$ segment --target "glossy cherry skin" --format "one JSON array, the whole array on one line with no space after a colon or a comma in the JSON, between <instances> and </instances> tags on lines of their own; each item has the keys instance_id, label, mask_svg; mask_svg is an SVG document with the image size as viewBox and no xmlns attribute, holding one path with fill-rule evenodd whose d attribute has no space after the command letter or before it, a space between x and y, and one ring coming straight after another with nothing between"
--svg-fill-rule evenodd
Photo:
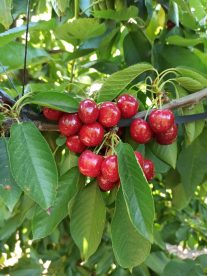
<instances>
[{"instance_id":1,"label":"glossy cherry skin","mask_svg":"<svg viewBox=\"0 0 207 276\"><path fill-rule=\"evenodd\" d=\"M153 179L155 173L154 172L154 165L152 161L147 159L145 159L144 162L143 167L143 171L147 180L150 181Z\"/></svg>"},{"instance_id":2,"label":"glossy cherry skin","mask_svg":"<svg viewBox=\"0 0 207 276\"><path fill-rule=\"evenodd\" d=\"M43 113L44 117L48 119L49 120L54 121L58 121L61 116L63 113L60 111L45 107L43 109Z\"/></svg>"},{"instance_id":3,"label":"glossy cherry skin","mask_svg":"<svg viewBox=\"0 0 207 276\"><path fill-rule=\"evenodd\" d=\"M80 156L78 160L78 164L80 172L84 175L90 177L97 177L101 172L101 165L103 161L103 157L100 155L98 155L89 150L85 150Z\"/></svg>"},{"instance_id":4,"label":"glossy cherry skin","mask_svg":"<svg viewBox=\"0 0 207 276\"><path fill-rule=\"evenodd\" d=\"M76 153L81 153L85 150L86 146L81 142L79 136L77 135L73 135L75 136L71 136L67 137L66 144L66 145L68 148L70 150Z\"/></svg>"},{"instance_id":5,"label":"glossy cherry skin","mask_svg":"<svg viewBox=\"0 0 207 276\"><path fill-rule=\"evenodd\" d=\"M117 156L115 155L109 155L111 156L107 156L102 163L101 170L102 174L104 178L111 182L117 182L119 179L118 167L118 163Z\"/></svg>"},{"instance_id":6,"label":"glossy cherry skin","mask_svg":"<svg viewBox=\"0 0 207 276\"><path fill-rule=\"evenodd\" d=\"M137 112L139 105L138 101L137 100L134 96L128 94L124 94L118 97L117 105L121 112L121 117L124 118L129 118L135 115Z\"/></svg>"},{"instance_id":7,"label":"glossy cherry skin","mask_svg":"<svg viewBox=\"0 0 207 276\"><path fill-rule=\"evenodd\" d=\"M97 181L99 186L102 191L109 191L113 189L116 185L118 183L108 181L103 175L101 175L97 177Z\"/></svg>"},{"instance_id":8,"label":"glossy cherry skin","mask_svg":"<svg viewBox=\"0 0 207 276\"><path fill-rule=\"evenodd\" d=\"M131 136L137 143L142 144L148 143L152 138L153 136L153 132L152 132L150 127L148 123L142 119L138 119L140 118L133 120L130 126L130 134Z\"/></svg>"},{"instance_id":9,"label":"glossy cherry skin","mask_svg":"<svg viewBox=\"0 0 207 276\"><path fill-rule=\"evenodd\" d=\"M62 134L66 136L71 136L77 133L80 129L82 125L81 120L79 118L77 113L73 113L75 114L64 114L60 119L58 125L59 129L61 133Z\"/></svg>"},{"instance_id":10,"label":"glossy cherry skin","mask_svg":"<svg viewBox=\"0 0 207 276\"><path fill-rule=\"evenodd\" d=\"M101 124L105 127L112 127L117 125L121 117L121 113L119 109L115 103L110 102L106 102L102 104L101 104L100 108L99 117L98 119Z\"/></svg>"},{"instance_id":11,"label":"glossy cherry skin","mask_svg":"<svg viewBox=\"0 0 207 276\"><path fill-rule=\"evenodd\" d=\"M138 162L143 169L144 162L144 159L141 153L136 151L134 152L135 154L135 156Z\"/></svg>"},{"instance_id":12,"label":"glossy cherry skin","mask_svg":"<svg viewBox=\"0 0 207 276\"><path fill-rule=\"evenodd\" d=\"M149 116L149 123L151 128L153 132L157 133L166 132L174 123L174 115L172 111L168 109L156 109L151 112Z\"/></svg>"},{"instance_id":13,"label":"glossy cherry skin","mask_svg":"<svg viewBox=\"0 0 207 276\"><path fill-rule=\"evenodd\" d=\"M93 100L87 99L81 102L79 106L78 114L82 122L86 124L94 123L97 119L99 114L99 110L97 105Z\"/></svg>"},{"instance_id":14,"label":"glossy cherry skin","mask_svg":"<svg viewBox=\"0 0 207 276\"><path fill-rule=\"evenodd\" d=\"M104 136L104 129L100 123L96 122L94 123L93 123L85 125L82 126L79 133L80 141L85 145L89 147L93 147L99 145L100 145L103 140Z\"/></svg>"},{"instance_id":15,"label":"glossy cherry skin","mask_svg":"<svg viewBox=\"0 0 207 276\"><path fill-rule=\"evenodd\" d=\"M169 129L165 132L160 133L156 134L156 139L157 143L161 144L162 145L167 145L171 144L175 141L177 137L178 129L176 124L173 124L170 129Z\"/></svg>"}]
</instances>

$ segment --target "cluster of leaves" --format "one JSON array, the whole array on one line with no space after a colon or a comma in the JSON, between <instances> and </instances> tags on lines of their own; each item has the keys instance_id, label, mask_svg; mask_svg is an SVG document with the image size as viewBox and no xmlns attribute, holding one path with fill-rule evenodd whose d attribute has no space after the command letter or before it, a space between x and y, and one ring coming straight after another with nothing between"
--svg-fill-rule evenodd
<instances>
[{"instance_id":1,"label":"cluster of leaves","mask_svg":"<svg viewBox=\"0 0 207 276\"><path fill-rule=\"evenodd\" d=\"M182 261L170 255L166 249L166 243L179 244L185 247L202 249L206 241L206 212L205 199L207 187L205 166L207 159L205 152L207 141L207 132L204 121L197 121L180 126L178 141L168 146L163 146L152 143L146 146L138 146L131 141L127 129L124 135L124 143L120 143L117 149L121 186L120 190L104 194L93 184L84 187L85 178L81 176L77 168L77 156L65 149L63 138L56 133L45 132L41 134L32 122L14 124L10 131L10 138L0 138L0 249L2 254L0 260L4 272L13 275L25 275L29 272L39 276L44 267L38 262L52 261L48 271L49 275L91 275L92 271L99 275L109 274L114 275L172 275L182 271L182 275L204 275L207 266L206 256L198 257L195 261L189 260ZM42 105L68 112L77 111L79 101L91 94L98 102L114 100L121 92L126 91L140 98L142 111L147 109L149 97L152 101L151 89L160 89L169 98L180 97L206 87L206 38L206 1L159 1L111 1L115 4L108 9L107 1L93 1L41 1L32 0L31 5L31 21L29 27L28 64L26 93L15 106L14 111L18 113L28 103L34 112L39 113ZM21 94L22 72L24 61L25 26L24 24L27 1L3 0L0 4L0 74L1 87L13 97ZM157 177L149 187L137 163L133 152L136 148L155 163ZM13 268L4 267L5 256L10 257L19 241L22 249L22 257ZM205 111L205 102L177 111L180 114L195 114ZM171 67L177 68L163 72L158 86L154 86L155 68L160 71ZM166 26L169 20L174 22L175 26L171 29ZM8 116L6 112L0 118L3 123ZM97 86L103 82L101 90L97 92ZM179 65L193 67L193 70L188 69ZM104 80L107 74L113 75ZM154 224L154 208L156 216Z\"/></svg>"}]
</instances>

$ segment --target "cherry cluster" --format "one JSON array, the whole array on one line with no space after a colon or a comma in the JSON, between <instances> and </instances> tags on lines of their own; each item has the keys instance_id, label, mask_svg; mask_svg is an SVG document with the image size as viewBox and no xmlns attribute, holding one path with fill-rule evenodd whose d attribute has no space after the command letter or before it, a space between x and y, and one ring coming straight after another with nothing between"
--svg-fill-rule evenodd
<instances>
[{"instance_id":1,"label":"cherry cluster","mask_svg":"<svg viewBox=\"0 0 207 276\"><path fill-rule=\"evenodd\" d=\"M43 111L44 116L50 120L58 121L58 126L61 134L67 137L66 144L70 151L80 154L78 162L79 169L82 174L86 176L96 178L100 189L104 191L109 191L119 184L119 177L117 156L114 153L113 147L114 143L113 138L118 138L119 131L117 126L121 118L131 118L136 114L139 106L137 99L131 95L125 94L118 97L117 102L104 102L98 106L93 100L89 99L84 100L80 103L79 108L77 113L65 113L45 107ZM161 110L157 109L152 111L149 117L149 122L142 119L137 119L133 120L130 129L131 137L137 142L143 144L149 142L155 136L157 142L164 144L168 144L173 142L177 135L177 127L174 123L174 114L169 110ZM135 156L149 182L154 176L154 165L152 161L145 159L140 152L135 151ZM104 147L112 147L112 149L107 150L104 155L99 153ZM90 149L95 147L94 152Z\"/></svg>"}]
</instances>

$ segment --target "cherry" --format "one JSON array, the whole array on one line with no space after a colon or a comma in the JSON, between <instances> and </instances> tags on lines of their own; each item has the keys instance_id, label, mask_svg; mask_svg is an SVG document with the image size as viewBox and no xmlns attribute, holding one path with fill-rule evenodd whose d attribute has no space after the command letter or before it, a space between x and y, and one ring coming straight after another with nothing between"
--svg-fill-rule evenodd
<instances>
[{"instance_id":1,"label":"cherry","mask_svg":"<svg viewBox=\"0 0 207 276\"><path fill-rule=\"evenodd\" d=\"M138 143L143 144L147 143L152 139L153 135L153 134L148 123L142 119L139 118L134 120L133 121L130 126L130 134L133 139Z\"/></svg>"},{"instance_id":2,"label":"cherry","mask_svg":"<svg viewBox=\"0 0 207 276\"><path fill-rule=\"evenodd\" d=\"M74 135L74 136L67 137L66 144L66 145L69 149L70 150L76 153L81 153L85 150L86 146L81 142L79 137L78 135Z\"/></svg>"},{"instance_id":3,"label":"cherry","mask_svg":"<svg viewBox=\"0 0 207 276\"><path fill-rule=\"evenodd\" d=\"M143 167L143 171L147 180L149 181L153 179L154 175L154 165L152 161L147 159L145 159L144 162Z\"/></svg>"},{"instance_id":4,"label":"cherry","mask_svg":"<svg viewBox=\"0 0 207 276\"><path fill-rule=\"evenodd\" d=\"M97 105L93 100L87 99L81 102L79 106L78 114L82 122L86 124L92 123L96 121L98 117L99 113L99 110Z\"/></svg>"},{"instance_id":5,"label":"cherry","mask_svg":"<svg viewBox=\"0 0 207 276\"><path fill-rule=\"evenodd\" d=\"M135 156L138 162L143 169L144 162L144 159L141 153L136 151L134 152L135 154Z\"/></svg>"},{"instance_id":6,"label":"cherry","mask_svg":"<svg viewBox=\"0 0 207 276\"><path fill-rule=\"evenodd\" d=\"M117 105L121 112L122 119L123 118L129 118L135 115L137 112L139 105L138 101L137 100L134 96L128 94L124 94L118 97Z\"/></svg>"},{"instance_id":7,"label":"cherry","mask_svg":"<svg viewBox=\"0 0 207 276\"><path fill-rule=\"evenodd\" d=\"M115 182L111 182L109 181L105 178L103 177L105 176L101 175L97 177L97 181L99 186L102 191L109 191L113 189L116 185L116 183Z\"/></svg>"},{"instance_id":8,"label":"cherry","mask_svg":"<svg viewBox=\"0 0 207 276\"><path fill-rule=\"evenodd\" d=\"M104 135L104 129L100 123L97 122L86 125L83 125L79 132L80 140L84 145L91 147L95 146L100 145L103 139Z\"/></svg>"},{"instance_id":9,"label":"cherry","mask_svg":"<svg viewBox=\"0 0 207 276\"><path fill-rule=\"evenodd\" d=\"M48 120L57 121L58 121L61 116L63 113L60 111L45 107L43 109L43 114Z\"/></svg>"},{"instance_id":10,"label":"cherry","mask_svg":"<svg viewBox=\"0 0 207 276\"><path fill-rule=\"evenodd\" d=\"M105 127L112 127L117 125L121 117L121 113L119 109L115 103L111 102L106 102L102 104L101 103L99 115L99 119L98 119L101 124Z\"/></svg>"},{"instance_id":11,"label":"cherry","mask_svg":"<svg viewBox=\"0 0 207 276\"><path fill-rule=\"evenodd\" d=\"M159 144L164 145L168 145L173 143L177 137L178 129L176 124L173 124L170 129L169 129L165 132L160 133L156 134L156 140Z\"/></svg>"},{"instance_id":12,"label":"cherry","mask_svg":"<svg viewBox=\"0 0 207 276\"><path fill-rule=\"evenodd\" d=\"M168 109L156 109L152 111L149 116L149 123L152 130L153 131L156 133L164 132L168 130L174 123L174 115L172 111Z\"/></svg>"},{"instance_id":13,"label":"cherry","mask_svg":"<svg viewBox=\"0 0 207 276\"><path fill-rule=\"evenodd\" d=\"M176 25L173 21L169 20L168 20L166 24L166 28L169 30L170 30L176 26Z\"/></svg>"},{"instance_id":14,"label":"cherry","mask_svg":"<svg viewBox=\"0 0 207 276\"><path fill-rule=\"evenodd\" d=\"M111 156L107 156L102 163L101 170L103 177L107 179L108 181L113 182L117 182L119 180L118 165L117 156L115 155L109 155Z\"/></svg>"},{"instance_id":15,"label":"cherry","mask_svg":"<svg viewBox=\"0 0 207 276\"><path fill-rule=\"evenodd\" d=\"M64 114L60 119L58 125L59 129L61 133L62 134L66 136L70 136L76 134L80 129L82 125L82 124L79 118L77 113L72 113L74 114Z\"/></svg>"},{"instance_id":16,"label":"cherry","mask_svg":"<svg viewBox=\"0 0 207 276\"><path fill-rule=\"evenodd\" d=\"M80 172L84 175L90 177L96 177L100 174L101 170L101 165L103 161L103 157L100 155L98 155L89 150L85 150L80 156L78 160L78 164Z\"/></svg>"}]
</instances>

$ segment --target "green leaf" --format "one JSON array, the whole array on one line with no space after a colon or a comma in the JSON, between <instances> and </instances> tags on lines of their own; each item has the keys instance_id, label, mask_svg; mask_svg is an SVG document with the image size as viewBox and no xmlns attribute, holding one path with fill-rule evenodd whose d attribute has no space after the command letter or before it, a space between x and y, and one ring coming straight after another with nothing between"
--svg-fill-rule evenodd
<instances>
[{"instance_id":1,"label":"green leaf","mask_svg":"<svg viewBox=\"0 0 207 276\"><path fill-rule=\"evenodd\" d=\"M197 81L198 82L203 85L203 89L205 87L207 87L207 76L199 73L194 70L188 69L190 68L180 67L176 67L176 71L180 74L181 74L182 77L187 77Z\"/></svg>"},{"instance_id":2,"label":"green leaf","mask_svg":"<svg viewBox=\"0 0 207 276\"><path fill-rule=\"evenodd\" d=\"M74 167L60 178L58 186L57 195L53 205L48 213L39 207L36 208L35 214L33 218L32 224L33 240L39 239L48 236L67 215L68 211L68 204L78 191L82 186L83 188L85 178L81 175L78 168Z\"/></svg>"},{"instance_id":3,"label":"green leaf","mask_svg":"<svg viewBox=\"0 0 207 276\"><path fill-rule=\"evenodd\" d=\"M186 148L183 148L180 154L178 159L177 166L179 172L181 176L181 182L183 183L187 196L191 196L194 192L197 185L201 184L203 179L206 174L207 154L206 156L207 140L207 131L203 131L203 133L191 144Z\"/></svg>"},{"instance_id":4,"label":"green leaf","mask_svg":"<svg viewBox=\"0 0 207 276\"><path fill-rule=\"evenodd\" d=\"M148 267L159 275L162 274L163 271L165 267L170 260L164 253L165 252L159 251L155 251L157 252L152 252L149 256L145 262L145 263Z\"/></svg>"},{"instance_id":5,"label":"green leaf","mask_svg":"<svg viewBox=\"0 0 207 276\"><path fill-rule=\"evenodd\" d=\"M159 158L163 161L170 165L170 166L174 168L176 167L177 157L177 142L172 143L174 144L168 145L159 145L154 141L149 144L149 145L152 152Z\"/></svg>"},{"instance_id":6,"label":"green leaf","mask_svg":"<svg viewBox=\"0 0 207 276\"><path fill-rule=\"evenodd\" d=\"M196 45L204 43L204 41L207 39L203 37L193 38L185 38L177 35L173 35L166 38L167 43L172 44L170 45L183 46L185 47L190 46L196 46Z\"/></svg>"},{"instance_id":7,"label":"green leaf","mask_svg":"<svg viewBox=\"0 0 207 276\"><path fill-rule=\"evenodd\" d=\"M78 247L79 248L84 259L88 259L97 249L100 243L102 236L105 224L106 211L103 199L99 188L96 183L92 183L84 189L79 192L75 199L71 214L70 228L72 237Z\"/></svg>"},{"instance_id":8,"label":"green leaf","mask_svg":"<svg viewBox=\"0 0 207 276\"><path fill-rule=\"evenodd\" d=\"M138 8L134 6L130 6L130 7L117 11L111 9L103 10L95 10L94 13L94 17L98 18L107 19L111 19L117 21L126 21L130 19L131 18L136 18L138 15Z\"/></svg>"},{"instance_id":9,"label":"green leaf","mask_svg":"<svg viewBox=\"0 0 207 276\"><path fill-rule=\"evenodd\" d=\"M37 93L31 94L31 96L27 98L26 98L23 104L36 104L41 106L45 106L62 111L70 113L73 113L78 111L79 102L73 97L70 95L66 93L52 92L39 92L41 93Z\"/></svg>"},{"instance_id":10,"label":"green leaf","mask_svg":"<svg viewBox=\"0 0 207 276\"><path fill-rule=\"evenodd\" d=\"M188 205L190 200L193 195L194 194L190 194L186 191L186 187L181 183L176 183L177 185L171 188L172 190L172 203L175 208L179 210L183 209L184 208Z\"/></svg>"},{"instance_id":11,"label":"green leaf","mask_svg":"<svg viewBox=\"0 0 207 276\"><path fill-rule=\"evenodd\" d=\"M153 231L154 211L154 207L153 200L150 188L148 183L135 157L134 151L130 145L120 142L117 147L117 151L119 172L122 190L131 221L135 228L139 233L141 235L151 242L152 242L153 238Z\"/></svg>"},{"instance_id":12,"label":"green leaf","mask_svg":"<svg viewBox=\"0 0 207 276\"><path fill-rule=\"evenodd\" d=\"M58 179L57 170L53 155L51 151L49 146L39 131L33 123L22 123L13 125L10 130L9 151L10 158L13 175L19 187L30 197L36 202L44 209L48 209L53 203L56 195L56 191Z\"/></svg>"},{"instance_id":13,"label":"green leaf","mask_svg":"<svg viewBox=\"0 0 207 276\"><path fill-rule=\"evenodd\" d=\"M203 84L202 84L198 81L189 77L176 77L176 81L179 82L177 83L186 89L190 91L197 91L203 88L204 88Z\"/></svg>"},{"instance_id":14,"label":"green leaf","mask_svg":"<svg viewBox=\"0 0 207 276\"><path fill-rule=\"evenodd\" d=\"M12 24L13 20L11 13L12 7L12 0L1 0L0 3L0 22L7 30L11 24Z\"/></svg>"},{"instance_id":15,"label":"green leaf","mask_svg":"<svg viewBox=\"0 0 207 276\"><path fill-rule=\"evenodd\" d=\"M7 141L5 138L1 138L0 141L0 153L1 151L0 158L0 197L3 201L5 205L9 208L11 212L19 199L21 194L21 191L15 182L11 172L10 163L7 145Z\"/></svg>"},{"instance_id":16,"label":"green leaf","mask_svg":"<svg viewBox=\"0 0 207 276\"><path fill-rule=\"evenodd\" d=\"M51 0L51 1L53 8L58 16L60 16L64 15L64 14L66 10L69 6L69 0Z\"/></svg>"},{"instance_id":17,"label":"green leaf","mask_svg":"<svg viewBox=\"0 0 207 276\"><path fill-rule=\"evenodd\" d=\"M134 267L139 265L144 262L147 257L150 253L151 246L150 242L137 232L136 228L133 225L130 219L124 199L122 193L121 188L117 195L115 212L112 221L111 225L112 245L115 257L119 265L125 268L129 268L130 270Z\"/></svg>"},{"instance_id":18,"label":"green leaf","mask_svg":"<svg viewBox=\"0 0 207 276\"><path fill-rule=\"evenodd\" d=\"M118 96L133 80L141 74L145 72L153 69L152 65L145 63L140 63L131 66L127 68L113 74L106 80L99 92L98 101L99 102L109 101L112 100Z\"/></svg>"}]
</instances>

